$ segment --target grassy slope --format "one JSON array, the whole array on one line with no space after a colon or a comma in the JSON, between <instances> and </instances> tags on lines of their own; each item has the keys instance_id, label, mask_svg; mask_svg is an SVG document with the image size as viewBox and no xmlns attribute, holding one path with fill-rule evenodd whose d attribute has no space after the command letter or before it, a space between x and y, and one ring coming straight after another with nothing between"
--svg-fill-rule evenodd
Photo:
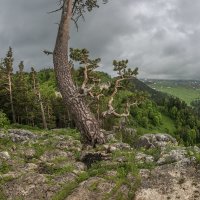
<instances>
[{"instance_id":1,"label":"grassy slope","mask_svg":"<svg viewBox=\"0 0 200 200\"><path fill-rule=\"evenodd\" d=\"M176 130L174 121L167 116L162 113L162 123L159 127L149 128L138 127L137 129L139 133L140 134L142 135L146 133L171 133L169 134L174 135L175 130Z\"/></svg>"},{"instance_id":2,"label":"grassy slope","mask_svg":"<svg viewBox=\"0 0 200 200\"><path fill-rule=\"evenodd\" d=\"M149 85L159 91L164 92L179 98L184 101L189 105L190 105L190 104L194 99L199 98L200 98L200 90L198 89L194 89L190 87L187 88L183 86L168 86L160 84L157 84L153 85Z\"/></svg>"}]
</instances>

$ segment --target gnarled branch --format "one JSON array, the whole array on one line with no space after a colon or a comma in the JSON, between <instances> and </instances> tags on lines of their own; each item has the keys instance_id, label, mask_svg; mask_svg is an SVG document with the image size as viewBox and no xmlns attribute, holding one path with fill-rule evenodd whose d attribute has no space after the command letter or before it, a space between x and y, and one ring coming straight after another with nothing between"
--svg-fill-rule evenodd
<instances>
[{"instance_id":1,"label":"gnarled branch","mask_svg":"<svg viewBox=\"0 0 200 200\"><path fill-rule=\"evenodd\" d=\"M43 50L43 54L44 53L47 55L52 55L54 53L52 52L47 50Z\"/></svg>"}]
</instances>

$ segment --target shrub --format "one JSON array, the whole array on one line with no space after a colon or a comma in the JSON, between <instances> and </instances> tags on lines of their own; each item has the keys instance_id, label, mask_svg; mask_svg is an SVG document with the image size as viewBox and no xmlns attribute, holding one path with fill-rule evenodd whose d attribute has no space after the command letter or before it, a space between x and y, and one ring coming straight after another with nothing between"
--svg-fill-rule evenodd
<instances>
[{"instance_id":1,"label":"shrub","mask_svg":"<svg viewBox=\"0 0 200 200\"><path fill-rule=\"evenodd\" d=\"M4 128L10 124L9 120L6 115L7 114L3 113L0 109L0 128Z\"/></svg>"}]
</instances>

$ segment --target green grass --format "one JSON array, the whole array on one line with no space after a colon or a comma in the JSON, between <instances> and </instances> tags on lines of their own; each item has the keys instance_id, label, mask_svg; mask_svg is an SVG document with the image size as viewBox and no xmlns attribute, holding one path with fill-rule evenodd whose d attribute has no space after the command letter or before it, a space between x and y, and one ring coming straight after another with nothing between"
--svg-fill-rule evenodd
<instances>
[{"instance_id":1,"label":"green grass","mask_svg":"<svg viewBox=\"0 0 200 200\"><path fill-rule=\"evenodd\" d=\"M53 165L48 165L45 163L40 163L39 168L41 173L53 175L61 175L72 172L74 170L74 166L73 168L72 164L68 164L63 167L61 167Z\"/></svg>"},{"instance_id":2,"label":"green grass","mask_svg":"<svg viewBox=\"0 0 200 200\"><path fill-rule=\"evenodd\" d=\"M176 130L175 124L174 121L167 116L162 113L162 124L156 127L149 128L139 127L137 129L138 134L142 135L148 133L170 133L168 134L174 135L174 133Z\"/></svg>"},{"instance_id":3,"label":"green grass","mask_svg":"<svg viewBox=\"0 0 200 200\"><path fill-rule=\"evenodd\" d=\"M52 200L62 200L66 199L67 196L71 194L76 187L78 187L79 183L80 183L88 179L89 177L88 173L87 172L83 172L83 173L79 175L79 176L75 181L65 184L61 190L52 197Z\"/></svg>"},{"instance_id":4,"label":"green grass","mask_svg":"<svg viewBox=\"0 0 200 200\"><path fill-rule=\"evenodd\" d=\"M49 134L53 134L52 133L59 135L70 136L74 139L76 140L80 140L81 135L80 134L76 129L64 128L62 129L60 129L48 131Z\"/></svg>"},{"instance_id":5,"label":"green grass","mask_svg":"<svg viewBox=\"0 0 200 200\"><path fill-rule=\"evenodd\" d=\"M162 124L160 125L160 129L168 133L173 134L174 133L176 129L174 121L167 116L163 114L162 115Z\"/></svg>"},{"instance_id":6,"label":"green grass","mask_svg":"<svg viewBox=\"0 0 200 200\"><path fill-rule=\"evenodd\" d=\"M196 151L193 150L195 149L190 148L192 149L187 149L187 150L188 157L192 158L190 157L195 157L197 165L198 164L200 164L200 153Z\"/></svg>"},{"instance_id":7,"label":"green grass","mask_svg":"<svg viewBox=\"0 0 200 200\"><path fill-rule=\"evenodd\" d=\"M0 190L0 199L3 200L7 200L6 196L3 191L1 187Z\"/></svg>"},{"instance_id":8,"label":"green grass","mask_svg":"<svg viewBox=\"0 0 200 200\"><path fill-rule=\"evenodd\" d=\"M6 151L14 145L14 141L13 143L9 138L1 138L0 141L0 151Z\"/></svg>"},{"instance_id":9,"label":"green grass","mask_svg":"<svg viewBox=\"0 0 200 200\"><path fill-rule=\"evenodd\" d=\"M184 101L189 105L190 105L190 103L194 100L198 98L200 98L200 89L194 89L190 87L186 87L188 88L181 86L167 86L160 84L156 84L152 86L154 88L159 91L167 93L171 95L179 98Z\"/></svg>"},{"instance_id":10,"label":"green grass","mask_svg":"<svg viewBox=\"0 0 200 200\"><path fill-rule=\"evenodd\" d=\"M6 161L2 161L0 165L0 174L5 174L9 172L12 168L11 165L9 165Z\"/></svg>"},{"instance_id":11,"label":"green grass","mask_svg":"<svg viewBox=\"0 0 200 200\"><path fill-rule=\"evenodd\" d=\"M101 177L105 179L109 180L115 183L115 187L108 193L106 193L102 199L109 199L114 196L119 196L120 195L120 191L119 190L122 185L126 185L129 189L128 199L133 199L135 194L136 189L139 187L140 183L139 169L135 162L135 153L133 152L126 152L118 151L113 153L112 157L113 161L118 158L122 156L126 156L127 162L123 163L116 163L116 162L109 164L103 162L99 162L92 165L90 169L87 170L87 171L80 174L78 176L74 181L67 183L63 185L62 189L55 194L52 199L55 200L64 200L68 196L74 191L74 189L78 187L80 183L90 178L91 177ZM118 174L116 176L112 177L107 176L107 172L111 170L115 170ZM93 191L97 190L98 188L98 182L96 182L90 186L89 189ZM135 183L129 182L127 178L128 174L132 174L135 178ZM123 199L122 195L119 199Z\"/></svg>"}]
</instances>

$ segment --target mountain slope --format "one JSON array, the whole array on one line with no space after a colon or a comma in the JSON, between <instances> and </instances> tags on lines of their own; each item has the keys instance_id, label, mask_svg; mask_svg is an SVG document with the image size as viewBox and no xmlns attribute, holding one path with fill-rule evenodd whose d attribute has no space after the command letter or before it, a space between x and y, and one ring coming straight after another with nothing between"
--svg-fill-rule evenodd
<instances>
[{"instance_id":1,"label":"mountain slope","mask_svg":"<svg viewBox=\"0 0 200 200\"><path fill-rule=\"evenodd\" d=\"M157 103L158 103L162 101L167 97L169 96L165 93L158 91L154 89L153 89L146 84L142 81L138 79L132 79L131 82L133 85L133 92L135 88L137 91L141 91L146 92L149 94L151 99Z\"/></svg>"}]
</instances>

